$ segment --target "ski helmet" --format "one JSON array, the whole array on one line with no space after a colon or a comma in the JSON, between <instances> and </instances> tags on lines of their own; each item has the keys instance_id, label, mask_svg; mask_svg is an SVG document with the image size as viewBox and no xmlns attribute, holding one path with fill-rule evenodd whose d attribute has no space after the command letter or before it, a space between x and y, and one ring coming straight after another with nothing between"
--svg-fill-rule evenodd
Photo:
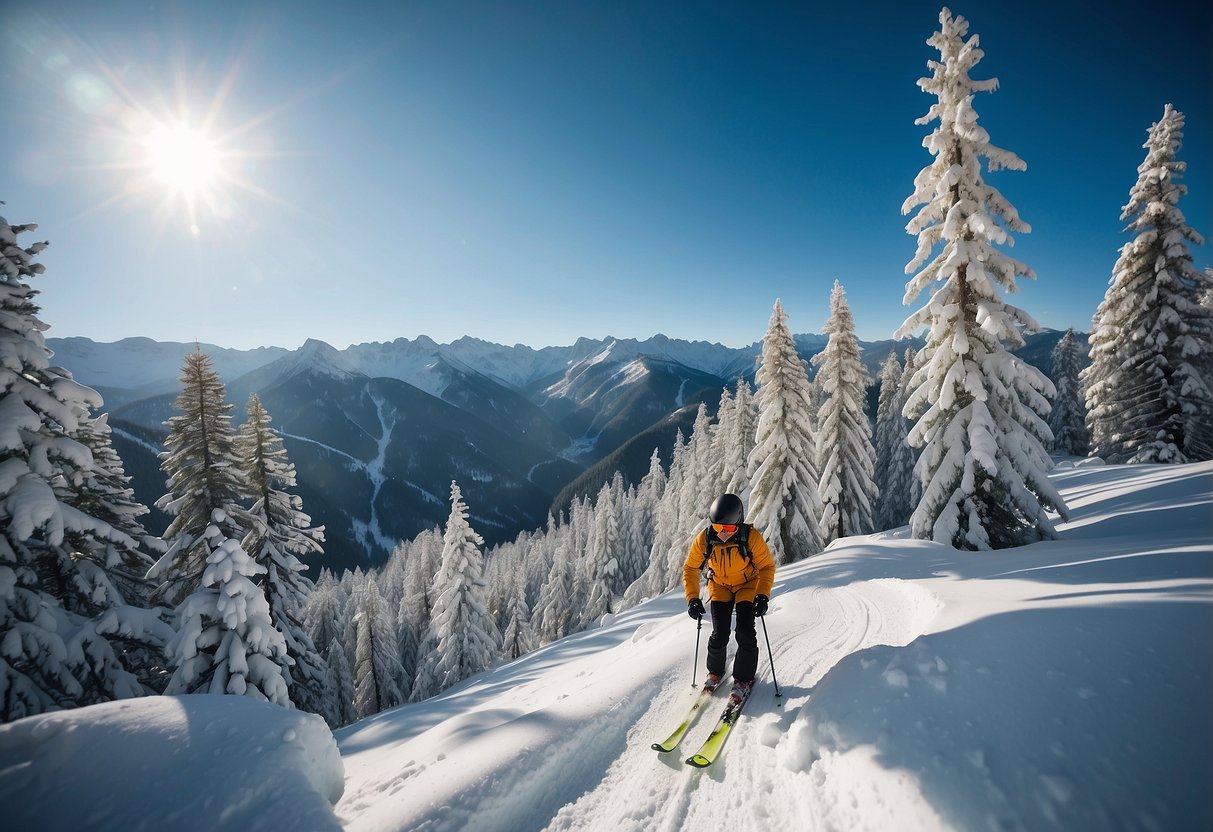
<instances>
[{"instance_id":1,"label":"ski helmet","mask_svg":"<svg viewBox=\"0 0 1213 832\"><path fill-rule=\"evenodd\" d=\"M716 498L711 506L709 514L710 522L717 524L736 525L744 522L744 508L741 499L736 495L729 493L725 493Z\"/></svg>"}]
</instances>

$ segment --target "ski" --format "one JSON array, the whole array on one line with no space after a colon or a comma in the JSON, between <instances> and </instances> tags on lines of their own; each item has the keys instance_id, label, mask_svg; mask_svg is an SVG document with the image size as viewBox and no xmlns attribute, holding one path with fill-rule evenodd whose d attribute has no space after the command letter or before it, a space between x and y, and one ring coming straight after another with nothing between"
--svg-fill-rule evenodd
<instances>
[{"instance_id":1,"label":"ski","mask_svg":"<svg viewBox=\"0 0 1213 832\"><path fill-rule=\"evenodd\" d=\"M718 680L716 683L705 683L682 721L668 738L660 743L652 743L650 748L662 753L673 751L693 724L701 710L711 698L719 684Z\"/></svg>"},{"instance_id":2,"label":"ski","mask_svg":"<svg viewBox=\"0 0 1213 832\"><path fill-rule=\"evenodd\" d=\"M686 763L697 768L704 768L712 764L722 749L726 740L742 709L752 692L752 686L744 696L739 698L736 694L731 694L730 699L716 725L711 733L704 742L697 753L686 759Z\"/></svg>"}]
</instances>

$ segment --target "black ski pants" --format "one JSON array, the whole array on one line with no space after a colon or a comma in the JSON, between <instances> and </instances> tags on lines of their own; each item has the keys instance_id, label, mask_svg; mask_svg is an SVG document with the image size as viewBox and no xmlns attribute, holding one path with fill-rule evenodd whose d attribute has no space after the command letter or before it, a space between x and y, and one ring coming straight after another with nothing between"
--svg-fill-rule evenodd
<instances>
[{"instance_id":1,"label":"black ski pants","mask_svg":"<svg viewBox=\"0 0 1213 832\"><path fill-rule=\"evenodd\" d=\"M725 676L726 654L734 612L736 612L736 638L738 646L733 665L733 681L747 683L754 681L759 655L755 626L754 602L710 601L713 626L712 633L708 640L707 657L707 672Z\"/></svg>"}]
</instances>

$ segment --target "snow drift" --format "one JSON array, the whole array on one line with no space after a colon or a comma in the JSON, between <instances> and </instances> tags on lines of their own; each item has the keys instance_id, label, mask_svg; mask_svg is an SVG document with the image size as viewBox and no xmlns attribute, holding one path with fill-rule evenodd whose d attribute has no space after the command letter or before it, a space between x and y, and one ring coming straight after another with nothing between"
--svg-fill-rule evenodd
<instances>
[{"instance_id":1,"label":"snow drift","mask_svg":"<svg viewBox=\"0 0 1213 832\"><path fill-rule=\"evenodd\" d=\"M237 696L196 695L179 697L161 696L126 700L26 718L0 727L0 802L5 830L174 830L178 832L218 830L340 830L331 806L342 796L344 771L333 737L320 717Z\"/></svg>"}]
</instances>

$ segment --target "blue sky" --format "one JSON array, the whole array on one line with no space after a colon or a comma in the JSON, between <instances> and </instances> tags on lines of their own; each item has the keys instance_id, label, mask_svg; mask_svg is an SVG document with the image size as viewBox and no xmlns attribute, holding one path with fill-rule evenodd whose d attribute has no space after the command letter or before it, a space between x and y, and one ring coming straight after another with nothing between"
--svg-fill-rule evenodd
<instances>
[{"instance_id":1,"label":"blue sky","mask_svg":"<svg viewBox=\"0 0 1213 832\"><path fill-rule=\"evenodd\" d=\"M929 156L920 143L928 129L913 124L932 101L915 86L935 52L924 43L937 27L938 4L921 2L832 4L766 3L80 3L9 0L0 10L6 129L0 132L0 198L10 222L39 222L38 238L50 239L40 301L52 336L85 335L104 342L135 335L238 347L297 346L311 336L338 346L426 334L441 342L468 335L502 343L567 344L579 337L647 337L656 333L741 346L761 338L775 297L782 298L795 332L821 332L834 279L846 286L862 339L887 338L912 309L902 305L904 266L915 250L899 208ZM1037 271L1015 300L1046 326L1087 328L1125 236L1118 216L1142 158L1147 129L1169 101L1185 113L1189 195L1180 205L1197 231L1212 235L1213 125L1208 9L1169 3L1166 21L1139 3L974 2L951 6L969 19L987 54L975 77L999 77L1002 89L975 102L994 143L1020 154L1029 170L990 176L1033 228L1012 252ZM198 199L192 219L182 196L147 180L140 122L131 112L171 122L181 114L217 141L229 177ZM1198 266L1213 262L1204 245L1194 250Z\"/></svg>"}]
</instances>

